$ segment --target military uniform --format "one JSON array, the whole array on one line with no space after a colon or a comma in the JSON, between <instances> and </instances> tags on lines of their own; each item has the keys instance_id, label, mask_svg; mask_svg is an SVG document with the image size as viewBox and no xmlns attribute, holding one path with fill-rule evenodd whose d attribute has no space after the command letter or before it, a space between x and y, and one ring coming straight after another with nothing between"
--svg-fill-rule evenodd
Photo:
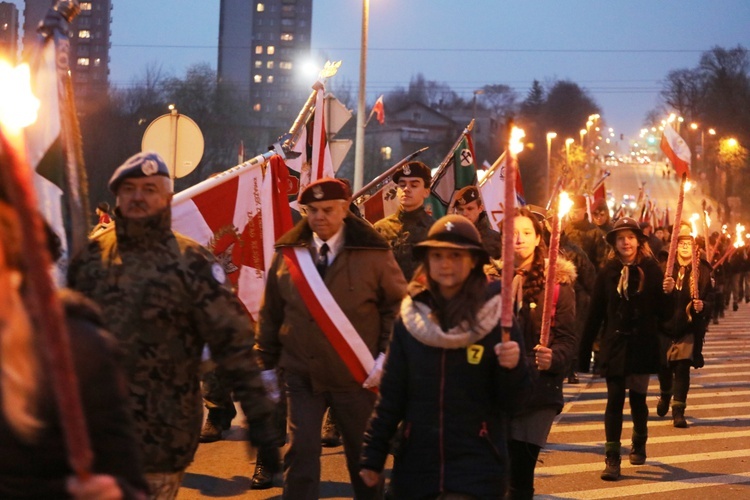
<instances>
[{"instance_id":1,"label":"military uniform","mask_svg":"<svg viewBox=\"0 0 750 500\"><path fill-rule=\"evenodd\" d=\"M389 242L395 258L407 281L411 279L417 266L412 254L412 247L426 239L429 229L436 220L425 211L423 206L418 209L407 213L401 208L395 213L376 222L373 227Z\"/></svg>"},{"instance_id":2,"label":"military uniform","mask_svg":"<svg viewBox=\"0 0 750 500\"><path fill-rule=\"evenodd\" d=\"M199 382L199 369L203 347L207 343L214 359L226 372L250 424L250 438L254 445L268 447L269 441L275 437L268 427L273 404L265 395L253 353L253 341L248 317L228 285L224 272L211 253L196 242L170 230L172 212L168 208L152 216L141 218L116 217L115 230L106 232L91 242L72 262L69 271L69 285L97 302L102 309L109 329L118 340L122 348L137 436L148 473L176 472L185 469L191 462L196 449L203 415Z\"/></svg>"},{"instance_id":3,"label":"military uniform","mask_svg":"<svg viewBox=\"0 0 750 500\"><path fill-rule=\"evenodd\" d=\"M499 232L492 229L486 214L481 213L475 225L481 236L483 248L487 251L491 258L498 259L501 257L501 236Z\"/></svg>"}]
</instances>

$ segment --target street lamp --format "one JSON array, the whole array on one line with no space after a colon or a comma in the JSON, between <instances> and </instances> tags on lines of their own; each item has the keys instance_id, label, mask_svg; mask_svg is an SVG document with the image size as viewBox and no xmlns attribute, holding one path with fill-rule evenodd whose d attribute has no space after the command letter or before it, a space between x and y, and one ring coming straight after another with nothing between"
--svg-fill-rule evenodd
<instances>
[{"instance_id":1,"label":"street lamp","mask_svg":"<svg viewBox=\"0 0 750 500\"><path fill-rule=\"evenodd\" d=\"M363 186L364 170L365 137L366 91L367 42L368 38L369 12L369 0L363 0L363 8L361 34L360 67L356 131L354 176L354 192L358 191Z\"/></svg>"},{"instance_id":2,"label":"street lamp","mask_svg":"<svg viewBox=\"0 0 750 500\"><path fill-rule=\"evenodd\" d=\"M553 132L549 132L546 134L547 148L547 165L546 188L546 196L549 197L550 195L550 176L551 175L550 168L550 163L551 147L552 139L557 138L557 133Z\"/></svg>"}]
</instances>

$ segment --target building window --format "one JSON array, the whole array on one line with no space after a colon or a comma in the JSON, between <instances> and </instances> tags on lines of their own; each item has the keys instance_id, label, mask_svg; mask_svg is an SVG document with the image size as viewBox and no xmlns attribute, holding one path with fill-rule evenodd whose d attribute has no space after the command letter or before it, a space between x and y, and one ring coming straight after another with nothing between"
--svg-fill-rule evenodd
<instances>
[{"instance_id":1,"label":"building window","mask_svg":"<svg viewBox=\"0 0 750 500\"><path fill-rule=\"evenodd\" d=\"M268 46L267 49L267 53L268 55L272 55L275 54L275 47L273 46Z\"/></svg>"},{"instance_id":2,"label":"building window","mask_svg":"<svg viewBox=\"0 0 750 500\"><path fill-rule=\"evenodd\" d=\"M289 61L281 61L279 65L279 68L285 70L291 70L293 66L293 63Z\"/></svg>"},{"instance_id":3,"label":"building window","mask_svg":"<svg viewBox=\"0 0 750 500\"><path fill-rule=\"evenodd\" d=\"M99 67L101 64L101 60L100 58L96 58L95 60L94 58L94 65L95 67Z\"/></svg>"},{"instance_id":4,"label":"building window","mask_svg":"<svg viewBox=\"0 0 750 500\"><path fill-rule=\"evenodd\" d=\"M257 68L261 68L262 66L262 61L258 60L257 59L254 63L254 67Z\"/></svg>"},{"instance_id":5,"label":"building window","mask_svg":"<svg viewBox=\"0 0 750 500\"><path fill-rule=\"evenodd\" d=\"M255 47L255 54L262 54L263 52L263 46L261 45L259 45Z\"/></svg>"},{"instance_id":6,"label":"building window","mask_svg":"<svg viewBox=\"0 0 750 500\"><path fill-rule=\"evenodd\" d=\"M281 33L280 40L283 41L293 41L294 39L294 35L291 33Z\"/></svg>"},{"instance_id":7,"label":"building window","mask_svg":"<svg viewBox=\"0 0 750 500\"><path fill-rule=\"evenodd\" d=\"M266 65L267 69L273 69L274 67L274 61L267 61Z\"/></svg>"},{"instance_id":8,"label":"building window","mask_svg":"<svg viewBox=\"0 0 750 500\"><path fill-rule=\"evenodd\" d=\"M80 9L83 11L89 11L92 9L92 5L91 2L80 2Z\"/></svg>"},{"instance_id":9,"label":"building window","mask_svg":"<svg viewBox=\"0 0 750 500\"><path fill-rule=\"evenodd\" d=\"M293 28L295 24L294 20L292 19L282 19L281 22L281 26L287 28Z\"/></svg>"},{"instance_id":10,"label":"building window","mask_svg":"<svg viewBox=\"0 0 750 500\"><path fill-rule=\"evenodd\" d=\"M91 32L88 30L79 30L78 34L78 38L84 39L88 39L91 38Z\"/></svg>"},{"instance_id":11,"label":"building window","mask_svg":"<svg viewBox=\"0 0 750 500\"><path fill-rule=\"evenodd\" d=\"M260 112L262 108L262 107L260 103L255 103L253 107L253 111L258 112Z\"/></svg>"},{"instance_id":12,"label":"building window","mask_svg":"<svg viewBox=\"0 0 750 500\"><path fill-rule=\"evenodd\" d=\"M264 12L265 10L265 6L263 3L259 2L256 6L256 11L259 12Z\"/></svg>"},{"instance_id":13,"label":"building window","mask_svg":"<svg viewBox=\"0 0 750 500\"><path fill-rule=\"evenodd\" d=\"M274 81L274 77L273 75L269 75L268 77L267 75L267 83L273 83Z\"/></svg>"},{"instance_id":14,"label":"building window","mask_svg":"<svg viewBox=\"0 0 750 500\"><path fill-rule=\"evenodd\" d=\"M262 81L262 76L258 74L255 74L253 78L255 83L261 83Z\"/></svg>"},{"instance_id":15,"label":"building window","mask_svg":"<svg viewBox=\"0 0 750 500\"><path fill-rule=\"evenodd\" d=\"M85 57L82 57L77 59L77 65L80 66L89 66L90 62L89 58Z\"/></svg>"}]
</instances>

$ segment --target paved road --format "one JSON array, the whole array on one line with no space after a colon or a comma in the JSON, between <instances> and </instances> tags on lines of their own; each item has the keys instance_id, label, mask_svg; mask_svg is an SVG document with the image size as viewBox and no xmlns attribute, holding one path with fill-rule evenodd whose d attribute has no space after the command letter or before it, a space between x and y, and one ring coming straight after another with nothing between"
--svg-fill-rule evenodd
<instances>
[{"instance_id":1,"label":"paved road","mask_svg":"<svg viewBox=\"0 0 750 500\"><path fill-rule=\"evenodd\" d=\"M719 498L726 500L750 498L750 304L742 303L738 312L728 311L719 325L711 325L704 351L707 365L701 370L692 370L692 383L686 412L689 429L675 429L668 417L660 418L655 415L655 402L658 395L658 382L652 377L648 401L651 412L649 424L648 460L645 466L630 466L627 457L631 427L626 403L626 419L623 432L623 479L614 483L601 481L598 476L603 468L603 417L606 395L604 380L584 376L580 385L565 385L566 406L552 429L549 446L541 455L537 470L537 499L592 499L605 498L694 499ZM218 498L268 499L280 498L281 487L263 491L249 491L249 478L254 464L248 461L245 445L241 440L240 420L238 418L227 440L200 446L194 463L189 470L177 499ZM324 450L321 499L344 499L352 497L341 447Z\"/></svg>"}]
</instances>

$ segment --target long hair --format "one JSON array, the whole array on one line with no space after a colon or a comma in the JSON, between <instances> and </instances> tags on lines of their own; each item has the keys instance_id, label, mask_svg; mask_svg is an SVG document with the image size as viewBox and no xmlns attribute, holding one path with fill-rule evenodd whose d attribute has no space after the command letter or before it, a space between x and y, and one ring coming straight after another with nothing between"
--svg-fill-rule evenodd
<instances>
[{"instance_id":1,"label":"long hair","mask_svg":"<svg viewBox=\"0 0 750 500\"><path fill-rule=\"evenodd\" d=\"M643 237L637 237L638 243L636 257L634 262L637 266L639 264L644 260L651 258L655 258L653 252L648 243L647 239L644 235ZM615 246L613 245L610 250L608 254L608 259L613 260L619 260L619 254L617 251Z\"/></svg>"},{"instance_id":2,"label":"long hair","mask_svg":"<svg viewBox=\"0 0 750 500\"><path fill-rule=\"evenodd\" d=\"M465 322L472 328L475 326L477 314L487 299L487 278L483 269L483 261L478 252L471 250L471 254L477 261L457 294L449 300L445 299L439 292L439 285L430 276L428 252L424 253L423 260L416 270L414 280L426 282L427 288L431 293L436 306L433 313L441 326L445 330Z\"/></svg>"},{"instance_id":3,"label":"long hair","mask_svg":"<svg viewBox=\"0 0 750 500\"><path fill-rule=\"evenodd\" d=\"M23 441L30 442L34 441L43 425L39 415L41 380L41 371L38 354L34 346L33 327L22 298L22 280L23 272L20 228L17 215L9 205L0 200L0 285L7 287L3 294L5 298L0 305L0 398L2 402L2 413L10 426Z\"/></svg>"},{"instance_id":4,"label":"long hair","mask_svg":"<svg viewBox=\"0 0 750 500\"><path fill-rule=\"evenodd\" d=\"M545 260L547 253L547 248L545 243L543 227L541 222L528 208L523 207L515 209L515 217L525 217L531 220L536 236L540 237L540 243L535 247L531 265L525 276L523 288L523 302L529 303L544 290L546 278L545 275Z\"/></svg>"}]
</instances>

